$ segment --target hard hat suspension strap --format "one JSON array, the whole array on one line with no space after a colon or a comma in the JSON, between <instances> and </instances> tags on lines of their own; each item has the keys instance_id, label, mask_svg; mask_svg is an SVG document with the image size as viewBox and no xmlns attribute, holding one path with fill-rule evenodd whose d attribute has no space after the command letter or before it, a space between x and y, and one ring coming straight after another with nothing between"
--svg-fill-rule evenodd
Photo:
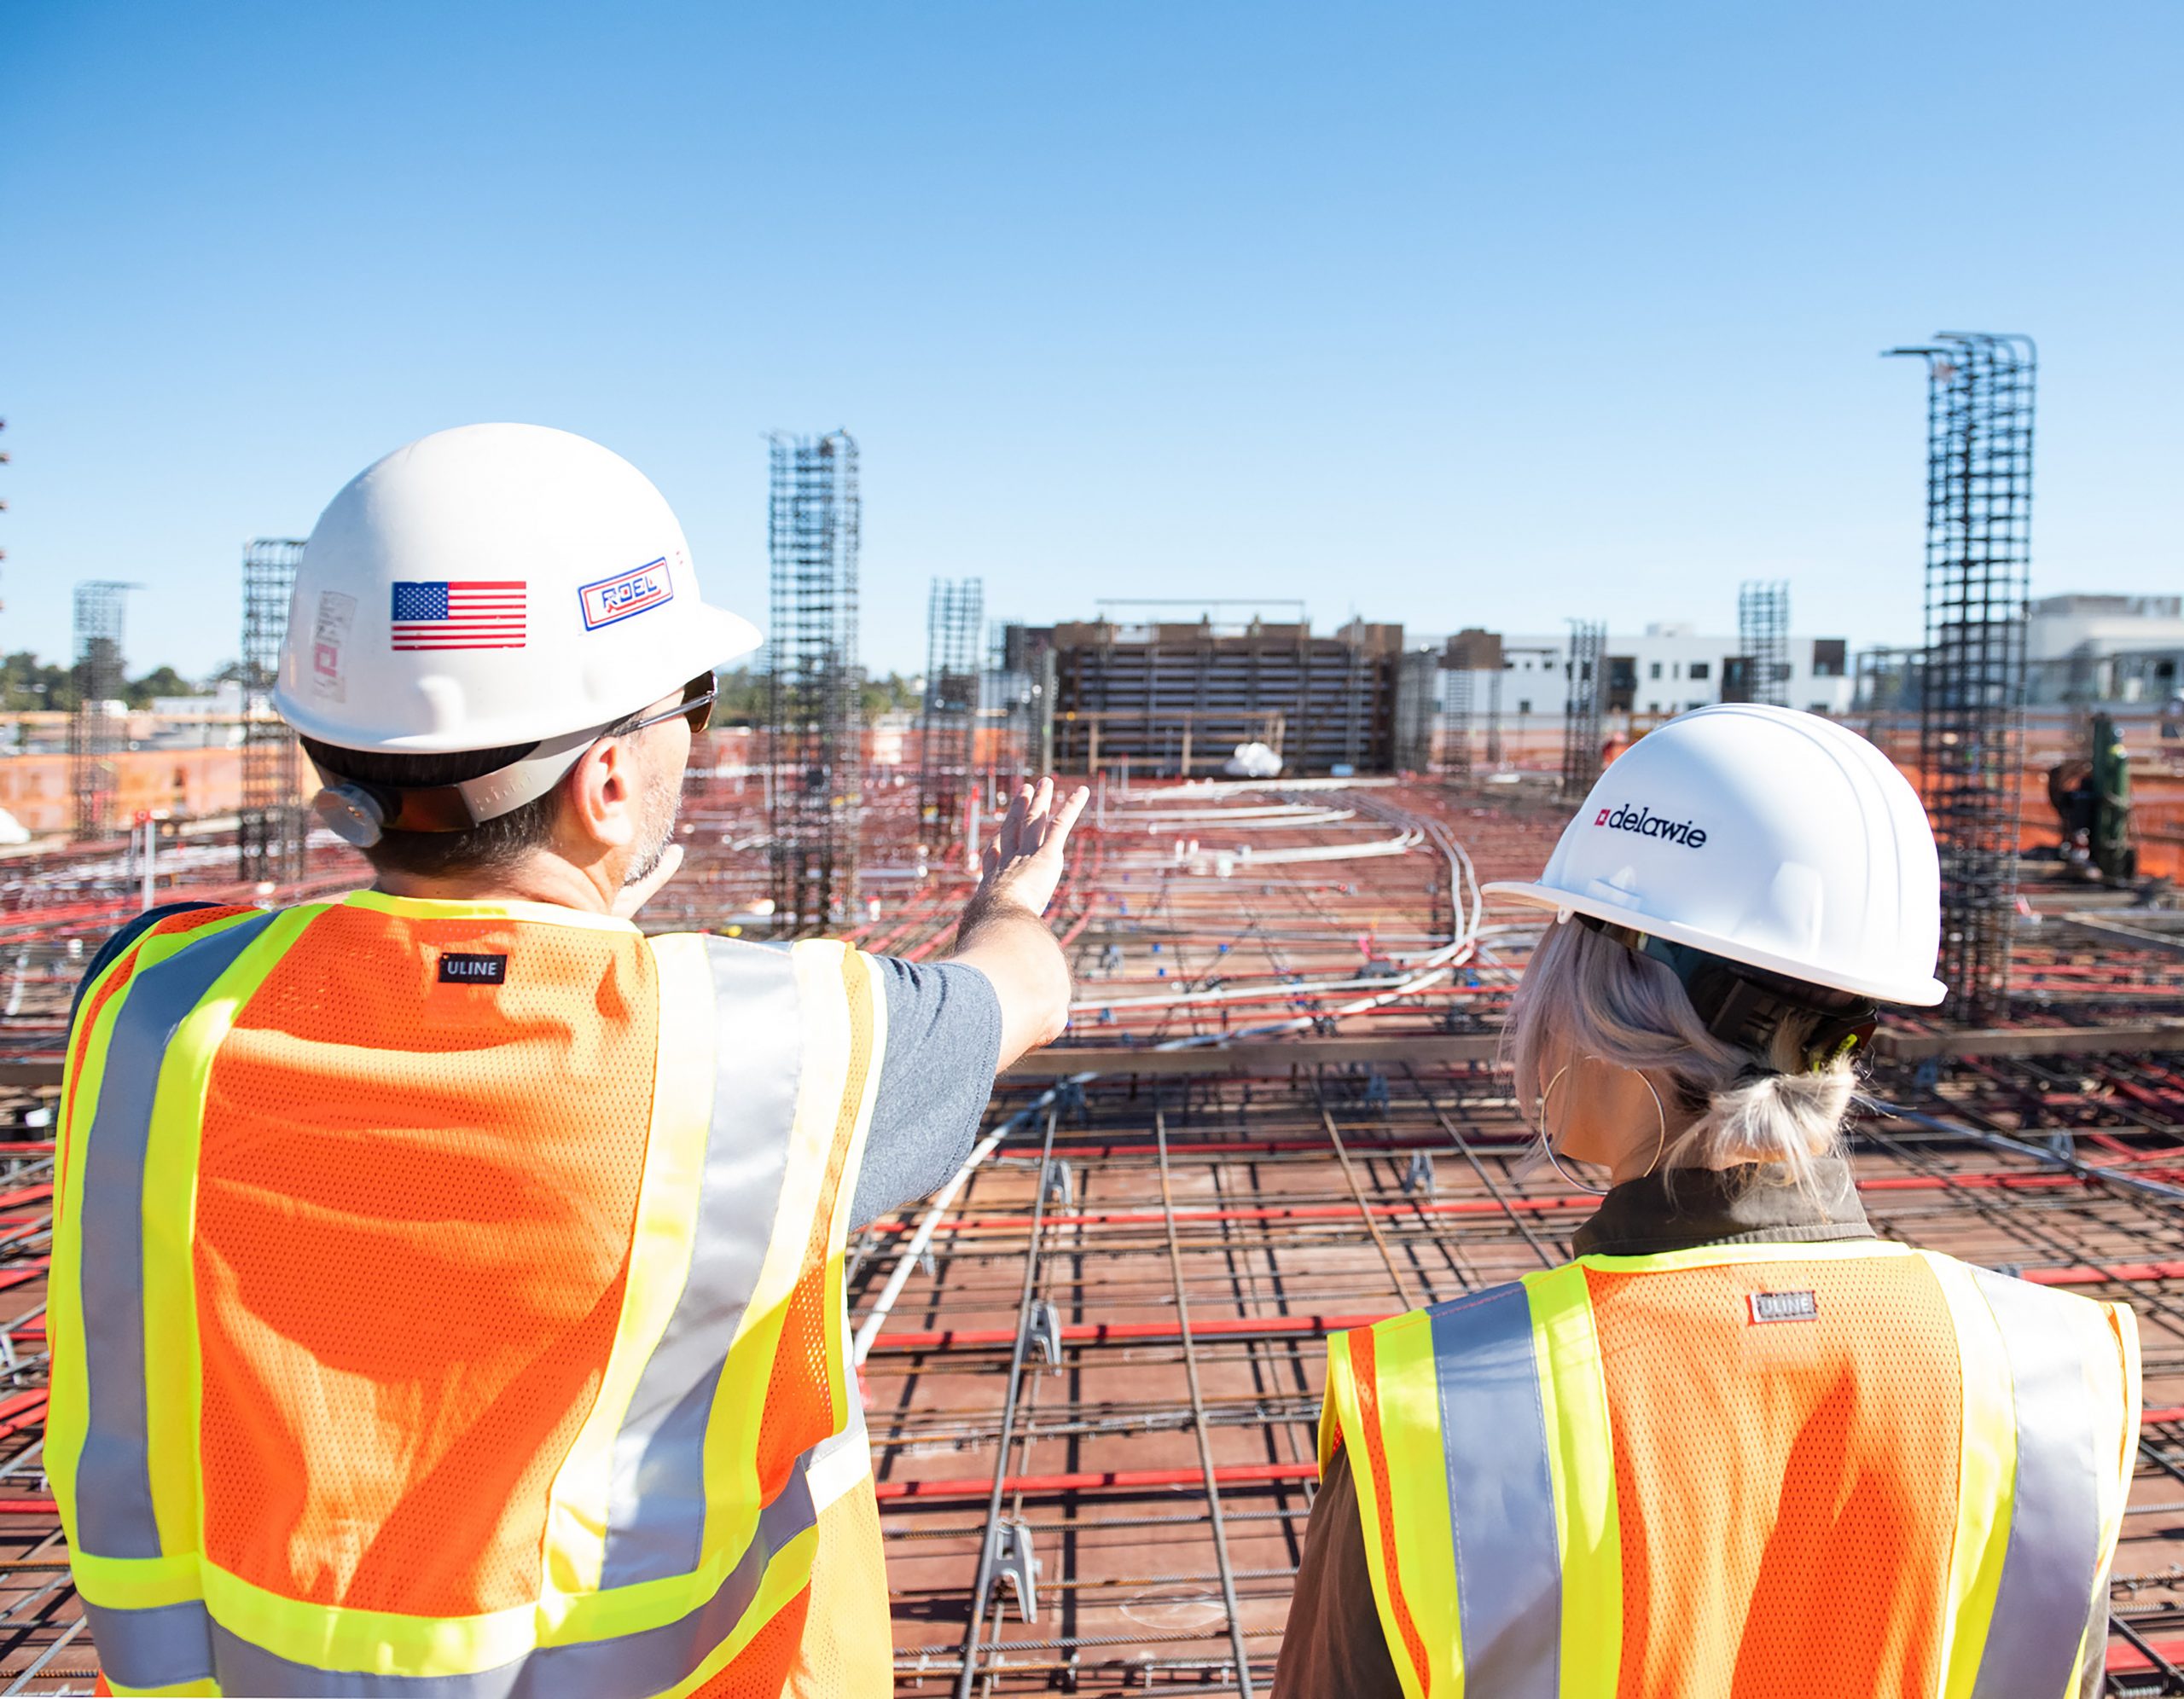
<instances>
[{"instance_id":1,"label":"hard hat suspension strap","mask_svg":"<svg viewBox=\"0 0 2184 1699\"><path fill-rule=\"evenodd\" d=\"M439 833L465 831L514 811L548 793L573 767L584 752L605 734L606 727L595 727L540 742L515 760L491 772L456 784L424 787L404 787L350 777L314 757L326 786L314 800L313 809L331 830L355 846L367 849L388 831Z\"/></svg>"},{"instance_id":2,"label":"hard hat suspension strap","mask_svg":"<svg viewBox=\"0 0 2184 1699\"><path fill-rule=\"evenodd\" d=\"M1586 915L1579 917L1588 927L1636 954L1660 962L1676 976L1706 1029L1722 1041L1752 1056L1757 1073L1780 1072L1770 1064L1774 1035L1786 1021L1810 1016L1817 1022L1802 1046L1804 1070L1818 1072L1869 1042L1878 1023L1878 1005L1855 994L1833 991L1734 962L1716 954Z\"/></svg>"}]
</instances>

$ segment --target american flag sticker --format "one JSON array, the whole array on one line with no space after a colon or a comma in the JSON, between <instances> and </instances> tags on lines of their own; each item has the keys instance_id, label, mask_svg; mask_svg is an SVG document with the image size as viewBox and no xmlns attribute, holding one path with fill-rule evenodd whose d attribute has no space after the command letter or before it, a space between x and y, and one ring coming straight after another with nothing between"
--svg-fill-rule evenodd
<instances>
[{"instance_id":1,"label":"american flag sticker","mask_svg":"<svg viewBox=\"0 0 2184 1699\"><path fill-rule=\"evenodd\" d=\"M391 641L394 651L454 651L525 647L527 622L526 585L524 581L397 582L392 587Z\"/></svg>"}]
</instances>

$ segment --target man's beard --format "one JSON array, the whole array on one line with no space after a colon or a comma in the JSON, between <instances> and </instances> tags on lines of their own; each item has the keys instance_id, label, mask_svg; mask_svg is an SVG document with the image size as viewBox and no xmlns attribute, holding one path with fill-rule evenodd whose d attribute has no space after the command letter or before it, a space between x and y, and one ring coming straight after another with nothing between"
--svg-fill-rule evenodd
<instances>
[{"instance_id":1,"label":"man's beard","mask_svg":"<svg viewBox=\"0 0 2184 1699\"><path fill-rule=\"evenodd\" d=\"M645 811L649 825L640 850L634 856L624 881L624 888L637 884L657 870L674 839L682 791L682 774L678 772L672 774L655 774L648 780L644 795Z\"/></svg>"}]
</instances>

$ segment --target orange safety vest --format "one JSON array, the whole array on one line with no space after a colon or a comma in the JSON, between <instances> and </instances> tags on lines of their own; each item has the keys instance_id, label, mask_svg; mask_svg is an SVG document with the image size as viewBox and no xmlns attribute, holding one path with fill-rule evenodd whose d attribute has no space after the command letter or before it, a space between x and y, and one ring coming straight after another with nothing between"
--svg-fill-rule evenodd
<instances>
[{"instance_id":1,"label":"orange safety vest","mask_svg":"<svg viewBox=\"0 0 2184 1699\"><path fill-rule=\"evenodd\" d=\"M876 1505L848 1347L842 1282L845 1229L886 1041L886 1002L863 956L829 941L776 949L692 934L647 939L628 923L536 904L419 902L360 892L328 905L189 912L160 921L88 989L72 1035L61 1118L49 1319L53 1368L46 1459L105 1677L113 1692L404 1695L419 1699L648 1699L664 1695L886 1694L892 1676Z\"/></svg>"},{"instance_id":2,"label":"orange safety vest","mask_svg":"<svg viewBox=\"0 0 2184 1699\"><path fill-rule=\"evenodd\" d=\"M2062 1699L2106 1637L2106 1584L2136 1449L2139 1372L2133 1313L1892 1243L1720 1244L1653 1256L1596 1255L1333 1338L1321 1435L1321 1467L1346 1446L1380 1621L1407 1699L1686 1699L1731 1694L1751 1699Z\"/></svg>"}]
</instances>

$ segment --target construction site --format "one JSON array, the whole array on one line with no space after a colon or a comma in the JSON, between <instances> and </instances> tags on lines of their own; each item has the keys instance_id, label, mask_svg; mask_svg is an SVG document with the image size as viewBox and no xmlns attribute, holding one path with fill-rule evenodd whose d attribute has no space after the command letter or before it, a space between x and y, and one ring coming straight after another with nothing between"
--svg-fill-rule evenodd
<instances>
[{"instance_id":1,"label":"construction site","mask_svg":"<svg viewBox=\"0 0 2184 1699\"><path fill-rule=\"evenodd\" d=\"M1500 1052L1509 998L1542 932L1541 912L1488 902L1486 882L1533 878L1601 768L1657 723L1618 690L1606 626L1580 609L1553 658L1562 711L1516 715L1514 645L1482 629L1414 641L1393 622L1315 632L1304 608L1112 605L1045 624L991 619L978 580L932 584L921 708L886 747L858 707L859 445L842 432L773 438L768 507L772 572L764 723L701 737L684 793L682 869L641 916L646 930L839 936L912 961L944 958L996 810L1019 775L1048 770L1094 786L1052 920L1076 977L1070 1030L1000 1079L970 1162L938 1194L863 1232L850 1248L847 1305L886 1544L899 1694L1268 1693L1317 1485L1316 1437L1328 1335L1562 1263L1594 1203L1548 1166ZM2107 1692L2184 1695L2184 913L2170 896L2184 840L2184 773L2164 762L2157 701L2044 711L2027 706L2032 353L2020 339L1966 336L1923 346L1931 402L1924 643L1866 665L1838 717L1882 747L1919 788L1943 851L1944 1005L1885 1018L1850 1129L1856 1183L1877 1233L2136 1310L2146 1377L2136 1472L2113 1574ZM42 1460L55 1132L72 994L102 940L143 907L186 899L280 906L356 887L369 871L307 811L315 780L269 699L300 544L275 538L245 554L237 806L166 817L117 799L124 585L80 589L68 830L10 850L0 865L0 933L9 976L0 1039L0 1693L89 1693L98 1667ZM1789 587L1748 583L1715 700L1788 701Z\"/></svg>"}]
</instances>

